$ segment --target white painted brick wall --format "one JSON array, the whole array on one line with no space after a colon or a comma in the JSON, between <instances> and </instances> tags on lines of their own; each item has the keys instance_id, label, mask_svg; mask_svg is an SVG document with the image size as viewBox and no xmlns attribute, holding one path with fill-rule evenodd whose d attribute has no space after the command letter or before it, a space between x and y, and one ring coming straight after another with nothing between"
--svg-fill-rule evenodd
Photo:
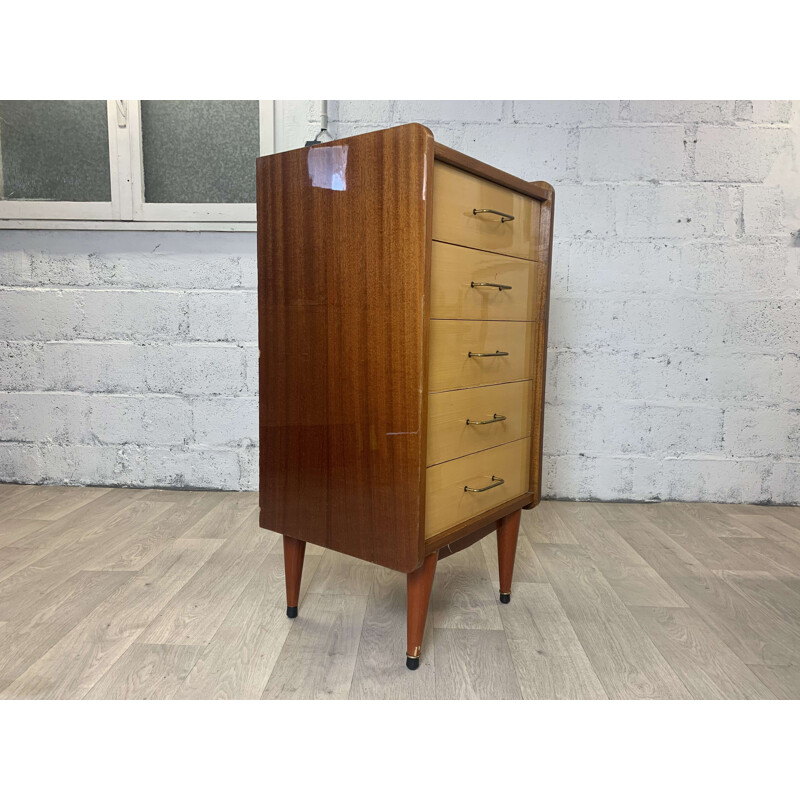
<instances>
[{"instance_id":1,"label":"white painted brick wall","mask_svg":"<svg viewBox=\"0 0 800 800\"><path fill-rule=\"evenodd\" d=\"M530 180L549 180L557 189L544 468L544 496L613 499L663 499L800 503L800 241L800 103L747 101L331 101L331 130L338 138L415 120L430 126L438 140ZM0 480L249 489L257 487L258 375L255 238L252 234L4 232L0 232ZM314 134L315 103L298 103L287 110L285 138L297 146Z\"/></svg>"}]
</instances>

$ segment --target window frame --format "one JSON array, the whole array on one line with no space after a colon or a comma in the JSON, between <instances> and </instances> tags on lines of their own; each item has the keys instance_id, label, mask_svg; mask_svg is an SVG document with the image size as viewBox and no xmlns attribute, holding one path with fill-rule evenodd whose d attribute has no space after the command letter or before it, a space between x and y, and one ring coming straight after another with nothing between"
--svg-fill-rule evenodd
<instances>
[{"instance_id":1,"label":"window frame","mask_svg":"<svg viewBox=\"0 0 800 800\"><path fill-rule=\"evenodd\" d=\"M107 108L111 202L99 202L28 200L0 200L0 228L59 229L158 230L255 230L256 203L146 203L144 196L144 172L141 125L141 108L139 100L107 100ZM259 100L259 155L275 153L275 100Z\"/></svg>"}]
</instances>

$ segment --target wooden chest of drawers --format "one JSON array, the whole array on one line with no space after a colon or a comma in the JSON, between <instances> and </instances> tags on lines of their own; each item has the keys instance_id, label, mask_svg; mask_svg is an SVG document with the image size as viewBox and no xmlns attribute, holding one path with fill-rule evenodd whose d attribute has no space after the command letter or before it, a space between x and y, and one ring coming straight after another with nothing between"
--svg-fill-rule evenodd
<instances>
[{"instance_id":1,"label":"wooden chest of drawers","mask_svg":"<svg viewBox=\"0 0 800 800\"><path fill-rule=\"evenodd\" d=\"M509 601L520 511L539 502L547 324L554 194L549 184L525 182L434 142L429 129L413 124L258 159L258 228L260 392L260 524L284 535L288 614L296 617L305 543L311 542L409 574L407 666L417 666L436 561L498 529L501 601Z\"/></svg>"}]
</instances>

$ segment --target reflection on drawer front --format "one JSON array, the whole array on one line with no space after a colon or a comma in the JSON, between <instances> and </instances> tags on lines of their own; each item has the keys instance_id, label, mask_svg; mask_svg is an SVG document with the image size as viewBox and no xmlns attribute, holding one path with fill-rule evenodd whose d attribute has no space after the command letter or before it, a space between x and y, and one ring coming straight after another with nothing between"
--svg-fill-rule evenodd
<instances>
[{"instance_id":1,"label":"reflection on drawer front","mask_svg":"<svg viewBox=\"0 0 800 800\"><path fill-rule=\"evenodd\" d=\"M532 377L531 339L532 324L527 322L505 321L494 321L430 320L429 376L429 392L522 380Z\"/></svg>"},{"instance_id":2,"label":"reflection on drawer front","mask_svg":"<svg viewBox=\"0 0 800 800\"><path fill-rule=\"evenodd\" d=\"M437 161L434 166L433 215L433 239L527 259L536 259L538 249L539 203L530 198L499 185Z\"/></svg>"},{"instance_id":3,"label":"reflection on drawer front","mask_svg":"<svg viewBox=\"0 0 800 800\"><path fill-rule=\"evenodd\" d=\"M506 502L524 494L529 489L530 437L468 456L427 468L426 521L426 539Z\"/></svg>"},{"instance_id":4,"label":"reflection on drawer front","mask_svg":"<svg viewBox=\"0 0 800 800\"><path fill-rule=\"evenodd\" d=\"M470 454L529 436L531 421L531 381L523 381L483 387L430 394L428 404L428 431L427 464L431 465Z\"/></svg>"},{"instance_id":5,"label":"reflection on drawer front","mask_svg":"<svg viewBox=\"0 0 800 800\"><path fill-rule=\"evenodd\" d=\"M540 267L537 263L433 241L431 268L431 317L449 319L491 319L528 320L533 319L534 296L531 289L534 284L533 271Z\"/></svg>"}]
</instances>

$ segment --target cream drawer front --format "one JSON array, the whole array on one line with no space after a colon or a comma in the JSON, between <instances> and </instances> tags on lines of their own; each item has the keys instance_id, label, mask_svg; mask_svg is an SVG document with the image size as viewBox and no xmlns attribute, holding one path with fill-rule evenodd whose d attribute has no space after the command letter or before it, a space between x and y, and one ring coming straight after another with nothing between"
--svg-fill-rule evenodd
<instances>
[{"instance_id":1,"label":"cream drawer front","mask_svg":"<svg viewBox=\"0 0 800 800\"><path fill-rule=\"evenodd\" d=\"M429 387L430 392L523 380L532 377L531 337L533 324L528 322L504 321L430 320ZM498 351L508 355L495 355Z\"/></svg>"},{"instance_id":2,"label":"cream drawer front","mask_svg":"<svg viewBox=\"0 0 800 800\"><path fill-rule=\"evenodd\" d=\"M532 320L534 315L533 272L540 266L535 262L507 257L434 241L432 245L431 278L431 318L447 319Z\"/></svg>"},{"instance_id":3,"label":"cream drawer front","mask_svg":"<svg viewBox=\"0 0 800 800\"><path fill-rule=\"evenodd\" d=\"M527 259L536 259L538 247L539 203L521 194L438 161L434 165L433 216L433 239ZM503 222L499 214L474 212L483 208L512 215L515 219Z\"/></svg>"},{"instance_id":4,"label":"cream drawer front","mask_svg":"<svg viewBox=\"0 0 800 800\"><path fill-rule=\"evenodd\" d=\"M435 393L428 396L428 425L427 464L431 465L460 457L529 436L531 424L531 380L491 386Z\"/></svg>"},{"instance_id":5,"label":"cream drawer front","mask_svg":"<svg viewBox=\"0 0 800 800\"><path fill-rule=\"evenodd\" d=\"M426 513L426 539L472 518L521 495L529 490L530 449L530 437L468 456L427 468ZM496 483L499 478L503 483L479 492L466 491L465 487L472 489L482 489Z\"/></svg>"}]
</instances>

